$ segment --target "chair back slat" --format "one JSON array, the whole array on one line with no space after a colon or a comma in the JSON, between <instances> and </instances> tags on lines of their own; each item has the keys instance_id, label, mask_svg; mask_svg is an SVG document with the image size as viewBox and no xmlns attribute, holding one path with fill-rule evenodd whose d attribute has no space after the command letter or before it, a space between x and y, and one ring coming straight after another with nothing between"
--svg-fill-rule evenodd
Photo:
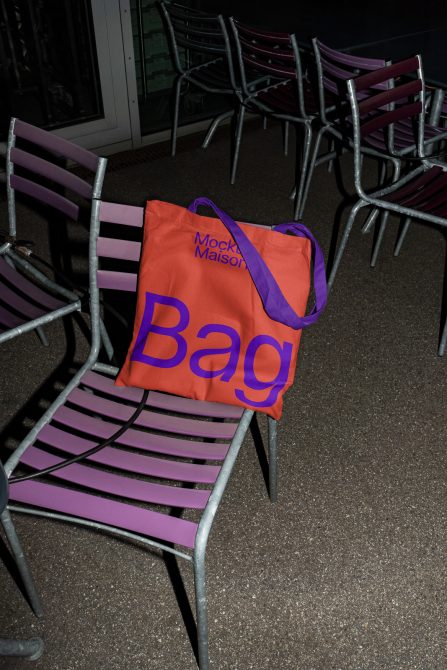
<instances>
[{"instance_id":1,"label":"chair back slat","mask_svg":"<svg viewBox=\"0 0 447 670\"><path fill-rule=\"evenodd\" d=\"M403 119L406 119L412 116L416 116L421 112L422 106L420 101L394 109L388 112L383 112L378 116L369 120L370 121L361 122L361 135L362 139L367 137L370 134L378 130L386 128Z\"/></svg>"},{"instance_id":2,"label":"chair back slat","mask_svg":"<svg viewBox=\"0 0 447 670\"><path fill-rule=\"evenodd\" d=\"M118 203L113 203L101 200L99 212L99 217L102 222L114 223L118 225L122 225L142 228L144 219L144 208L136 206L126 205Z\"/></svg>"},{"instance_id":3,"label":"chair back slat","mask_svg":"<svg viewBox=\"0 0 447 670\"><path fill-rule=\"evenodd\" d=\"M97 241L97 256L139 262L141 251L141 243L139 242L99 237Z\"/></svg>"},{"instance_id":4,"label":"chair back slat","mask_svg":"<svg viewBox=\"0 0 447 670\"><path fill-rule=\"evenodd\" d=\"M408 59L387 65L371 72L357 75L355 75L356 85L356 90L359 91L377 86L379 84L383 84L388 81L405 75L407 76L418 71L420 68L420 59L416 56Z\"/></svg>"},{"instance_id":5,"label":"chair back slat","mask_svg":"<svg viewBox=\"0 0 447 670\"><path fill-rule=\"evenodd\" d=\"M24 168L39 175L49 179L58 184L65 187L87 199L91 198L93 190L92 185L65 169L16 147L13 147L10 152L10 159L13 164Z\"/></svg>"},{"instance_id":6,"label":"chair back slat","mask_svg":"<svg viewBox=\"0 0 447 670\"><path fill-rule=\"evenodd\" d=\"M106 270L98 270L97 275L97 284L99 289L110 289L131 292L135 292L137 287L137 273L130 273Z\"/></svg>"},{"instance_id":7,"label":"chair back slat","mask_svg":"<svg viewBox=\"0 0 447 670\"><path fill-rule=\"evenodd\" d=\"M403 84L390 88L388 88L384 91L379 93L370 95L365 99L359 101L359 115L369 114L372 111L378 109L391 109L390 105L397 103L404 104L409 97L419 94L422 90L422 82L419 80L413 80ZM364 89L359 92L364 92Z\"/></svg>"},{"instance_id":8,"label":"chair back slat","mask_svg":"<svg viewBox=\"0 0 447 670\"><path fill-rule=\"evenodd\" d=\"M98 166L99 157L95 154L73 143L18 119L13 120L13 132L15 136L20 137L33 143L55 154L69 159L90 170L90 171L95 172Z\"/></svg>"},{"instance_id":9,"label":"chair back slat","mask_svg":"<svg viewBox=\"0 0 447 670\"><path fill-rule=\"evenodd\" d=\"M9 184L13 189L38 200L56 209L70 218L75 221L79 218L79 206L75 203L47 188L43 186L18 175L10 174Z\"/></svg>"}]
</instances>

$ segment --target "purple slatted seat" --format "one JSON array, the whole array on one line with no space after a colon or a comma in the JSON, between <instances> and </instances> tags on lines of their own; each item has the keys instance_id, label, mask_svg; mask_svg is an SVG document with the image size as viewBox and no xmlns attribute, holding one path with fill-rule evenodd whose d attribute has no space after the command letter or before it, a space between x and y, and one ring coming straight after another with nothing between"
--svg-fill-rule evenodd
<instances>
[{"instance_id":1,"label":"purple slatted seat","mask_svg":"<svg viewBox=\"0 0 447 670\"><path fill-rule=\"evenodd\" d=\"M107 529L112 532L138 538L142 542L164 548L192 561L195 573L200 669L208 670L208 654L205 585L205 551L210 528L253 413L240 407L194 400L152 391L146 397L131 425L127 424L144 397L141 389L114 386L117 370L97 362L100 337L99 304L99 288L105 286L116 291L135 291L140 251L139 243L126 239L128 229L142 228L144 209L94 200L90 247L92 347L88 361L8 460L6 467L9 477L9 506L12 510L29 512ZM269 441L271 496L275 495L276 434L274 421L269 419ZM100 269L103 257L108 265L116 261L118 267L125 259L126 271ZM97 444L105 441L105 445L98 451ZM133 261L135 273L127 267Z\"/></svg>"},{"instance_id":2,"label":"purple slatted seat","mask_svg":"<svg viewBox=\"0 0 447 670\"><path fill-rule=\"evenodd\" d=\"M425 90L420 56L415 56L352 79L347 83L353 122L353 136L356 192L359 198L352 209L336 253L328 284L332 286L358 210L366 206L405 216L406 220L398 245L399 246L412 219L430 222L447 229L447 175L445 163L439 164L425 157L426 120L425 115ZM389 131L395 127L396 120L416 129L417 166L387 187L370 192L365 189L361 157L362 148L371 136L379 132L390 136L390 154L393 154L393 133ZM438 354L443 356L447 342L447 320L439 342Z\"/></svg>"},{"instance_id":3,"label":"purple slatted seat","mask_svg":"<svg viewBox=\"0 0 447 670\"><path fill-rule=\"evenodd\" d=\"M56 274L53 278L42 266L34 255L32 245L29 254L23 254L20 244L16 245L16 240L20 238L20 223L17 219L16 196L22 194L28 196L27 204L31 207L33 203L42 204L73 221L78 221L83 202L87 208L91 208L92 198L100 196L106 161L91 152L35 126L12 118L9 131L6 168L8 196L8 237L0 247L0 343L36 328L42 342L47 343L42 328L45 324L81 309L80 294L60 284ZM80 166L91 176L82 179L61 163L61 159L73 161L76 167ZM111 356L107 334L103 331L108 352ZM39 154L45 151L45 159ZM36 230L36 236L41 236L40 232Z\"/></svg>"}]
</instances>

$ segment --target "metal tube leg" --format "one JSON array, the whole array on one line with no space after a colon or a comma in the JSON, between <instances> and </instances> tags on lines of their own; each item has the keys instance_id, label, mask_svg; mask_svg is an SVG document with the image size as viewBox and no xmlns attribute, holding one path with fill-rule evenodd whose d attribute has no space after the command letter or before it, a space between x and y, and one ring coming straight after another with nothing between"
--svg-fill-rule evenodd
<instances>
[{"instance_id":1,"label":"metal tube leg","mask_svg":"<svg viewBox=\"0 0 447 670\"><path fill-rule=\"evenodd\" d=\"M44 647L43 642L39 637L27 640L0 639L0 656L20 657L24 657L28 660L36 660L41 657Z\"/></svg>"},{"instance_id":2,"label":"metal tube leg","mask_svg":"<svg viewBox=\"0 0 447 670\"><path fill-rule=\"evenodd\" d=\"M439 356L443 356L445 352L447 343L447 318L446 318L438 350L438 354Z\"/></svg>"},{"instance_id":3,"label":"metal tube leg","mask_svg":"<svg viewBox=\"0 0 447 670\"><path fill-rule=\"evenodd\" d=\"M176 152L176 144L178 125L179 109L181 90L183 80L181 76L177 78L175 89L175 97L173 119L172 131L171 144L171 156L175 156Z\"/></svg>"},{"instance_id":4,"label":"metal tube leg","mask_svg":"<svg viewBox=\"0 0 447 670\"><path fill-rule=\"evenodd\" d=\"M368 204L364 200L359 200L352 209L347 223L333 263L328 281L328 293L332 288L334 281L343 253L356 216L360 209Z\"/></svg>"},{"instance_id":5,"label":"metal tube leg","mask_svg":"<svg viewBox=\"0 0 447 670\"><path fill-rule=\"evenodd\" d=\"M195 557L194 564L195 590L196 605L197 627L198 652L199 670L209 670L209 646L208 623L207 605L206 584L205 557L203 553Z\"/></svg>"},{"instance_id":6,"label":"metal tube leg","mask_svg":"<svg viewBox=\"0 0 447 670\"><path fill-rule=\"evenodd\" d=\"M1 514L0 519L17 565L20 574L33 610L37 617L43 617L43 611L31 573L12 521L9 511L6 508Z\"/></svg>"},{"instance_id":7,"label":"metal tube leg","mask_svg":"<svg viewBox=\"0 0 447 670\"><path fill-rule=\"evenodd\" d=\"M230 183L233 184L235 183L237 169L239 156L240 146L243 126L245 114L245 107L241 104L239 111L235 139L235 144L233 162L231 172Z\"/></svg>"},{"instance_id":8,"label":"metal tube leg","mask_svg":"<svg viewBox=\"0 0 447 670\"><path fill-rule=\"evenodd\" d=\"M387 223L389 212L385 210L382 215L382 218L380 224L379 231L374 247L371 260L371 268L376 266L378 256L382 242Z\"/></svg>"},{"instance_id":9,"label":"metal tube leg","mask_svg":"<svg viewBox=\"0 0 447 670\"><path fill-rule=\"evenodd\" d=\"M100 325L101 339L109 361L111 361L113 357L114 353L114 349L107 331L104 324L102 318L100 321Z\"/></svg>"},{"instance_id":10,"label":"metal tube leg","mask_svg":"<svg viewBox=\"0 0 447 670\"><path fill-rule=\"evenodd\" d=\"M271 417L268 417L268 437L269 459L269 494L272 503L277 501L278 488L277 475L277 421Z\"/></svg>"},{"instance_id":11,"label":"metal tube leg","mask_svg":"<svg viewBox=\"0 0 447 670\"><path fill-rule=\"evenodd\" d=\"M401 233L400 233L397 241L396 244L394 252L394 256L398 256L401 250L403 242L409 229L411 222L411 217L407 217L404 222L404 224Z\"/></svg>"},{"instance_id":12,"label":"metal tube leg","mask_svg":"<svg viewBox=\"0 0 447 670\"><path fill-rule=\"evenodd\" d=\"M42 344L43 345L47 347L49 346L49 342L44 330L41 326L36 327L36 332Z\"/></svg>"},{"instance_id":13,"label":"metal tube leg","mask_svg":"<svg viewBox=\"0 0 447 670\"><path fill-rule=\"evenodd\" d=\"M324 132L323 128L318 134L315 143L314 148L310 162L307 171L303 193L301 197L301 205L299 213L298 211L298 216L301 217L304 210L308 195L310 185L313 175L321 141Z\"/></svg>"},{"instance_id":14,"label":"metal tube leg","mask_svg":"<svg viewBox=\"0 0 447 670\"><path fill-rule=\"evenodd\" d=\"M312 131L309 125L304 125L304 144L300 178L299 181L299 185L297 191L294 215L294 219L298 220L302 218L304 209L304 204L302 204L304 187L306 182L306 177L309 165L309 160L312 136Z\"/></svg>"},{"instance_id":15,"label":"metal tube leg","mask_svg":"<svg viewBox=\"0 0 447 670\"><path fill-rule=\"evenodd\" d=\"M290 123L289 121L285 121L284 126L284 142L283 146L284 154L287 157L288 153L289 133Z\"/></svg>"},{"instance_id":16,"label":"metal tube leg","mask_svg":"<svg viewBox=\"0 0 447 670\"><path fill-rule=\"evenodd\" d=\"M230 110L223 113L216 117L211 124L208 130L204 140L201 145L205 150L209 145L211 140L220 123L228 118L230 118L235 114L234 110Z\"/></svg>"}]
</instances>

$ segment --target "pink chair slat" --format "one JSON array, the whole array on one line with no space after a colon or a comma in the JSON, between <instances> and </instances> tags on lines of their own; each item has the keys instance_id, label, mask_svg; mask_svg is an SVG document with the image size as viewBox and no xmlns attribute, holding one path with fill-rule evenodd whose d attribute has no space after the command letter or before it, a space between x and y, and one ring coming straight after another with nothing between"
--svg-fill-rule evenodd
<instances>
[{"instance_id":1,"label":"pink chair slat","mask_svg":"<svg viewBox=\"0 0 447 670\"><path fill-rule=\"evenodd\" d=\"M395 87L384 90L369 96L365 99L359 102L359 114L362 115L381 108L384 108L392 103L397 103L404 98L420 93L422 89L422 82L419 80L415 80ZM410 114L406 114L404 118L408 119ZM406 108L408 104L403 104L402 107ZM400 110L400 107L395 108Z\"/></svg>"},{"instance_id":2,"label":"pink chair slat","mask_svg":"<svg viewBox=\"0 0 447 670\"><path fill-rule=\"evenodd\" d=\"M66 482L83 486L97 491L138 501L162 505L185 508L204 509L209 496L209 491L201 489L194 489L160 484L144 481L131 477L119 475L85 465L73 464L54 472L54 476ZM61 462L64 459L31 446L25 453L21 460L22 463L36 469L43 469ZM93 457L88 460L98 462L97 458ZM103 452L99 452L96 456L98 456Z\"/></svg>"},{"instance_id":3,"label":"pink chair slat","mask_svg":"<svg viewBox=\"0 0 447 670\"><path fill-rule=\"evenodd\" d=\"M97 281L99 289L112 289L130 292L135 292L137 285L137 273L131 273L121 272L115 271L99 270L97 273Z\"/></svg>"},{"instance_id":4,"label":"pink chair slat","mask_svg":"<svg viewBox=\"0 0 447 670\"><path fill-rule=\"evenodd\" d=\"M422 109L421 101L417 101L410 105L403 106L381 115L363 123L361 123L361 137L367 137L370 133L380 129L388 127L392 124L397 122L402 118L407 117L410 115L416 115L420 113Z\"/></svg>"},{"instance_id":5,"label":"pink chair slat","mask_svg":"<svg viewBox=\"0 0 447 670\"><path fill-rule=\"evenodd\" d=\"M132 241L100 237L97 240L97 253L99 257L104 257L111 258L134 261L139 262L141 251L141 243Z\"/></svg>"},{"instance_id":6,"label":"pink chair slat","mask_svg":"<svg viewBox=\"0 0 447 670\"><path fill-rule=\"evenodd\" d=\"M137 419L135 425L150 429L164 431L172 433L212 439L232 439L236 425L228 423L195 420L181 417L169 416L159 413L144 410ZM68 401L78 407L92 411L112 419L124 422L128 420L134 411L133 407L125 406L117 402L97 397L92 397L92 394L75 388L68 396Z\"/></svg>"},{"instance_id":7,"label":"pink chair slat","mask_svg":"<svg viewBox=\"0 0 447 670\"><path fill-rule=\"evenodd\" d=\"M95 172L98 164L98 156L87 150L69 141L51 134L36 127L20 120L16 119L14 125L14 134L38 145L57 155L66 157L89 169L90 171Z\"/></svg>"},{"instance_id":8,"label":"pink chair slat","mask_svg":"<svg viewBox=\"0 0 447 670\"><path fill-rule=\"evenodd\" d=\"M419 61L417 57L414 57L386 66L386 77L387 81L404 75L408 75L418 69L419 65ZM355 78L357 91L359 91L373 87L380 83L383 83L384 77L384 68L382 68L360 75Z\"/></svg>"},{"instance_id":9,"label":"pink chair slat","mask_svg":"<svg viewBox=\"0 0 447 670\"><path fill-rule=\"evenodd\" d=\"M442 173L442 168L438 166L439 167L434 167L420 176L406 184L392 193L387 195L386 199L392 202L395 201L397 202L409 196L410 197L419 190L425 188L426 184L427 184Z\"/></svg>"},{"instance_id":10,"label":"pink chair slat","mask_svg":"<svg viewBox=\"0 0 447 670\"><path fill-rule=\"evenodd\" d=\"M22 293L40 305L51 310L58 309L66 304L64 302L45 292L8 264L4 259L0 257L0 276L2 277L12 284Z\"/></svg>"},{"instance_id":11,"label":"pink chair slat","mask_svg":"<svg viewBox=\"0 0 447 670\"><path fill-rule=\"evenodd\" d=\"M130 428L115 443L141 450L194 460L223 460L228 450L228 444L196 441L147 432ZM57 428L53 425L44 427L38 437L47 444L57 448L66 448L77 440L76 436L66 430L68 429L79 430L79 427L85 435L97 441L109 438L116 430L116 424L112 424L95 417L88 416L64 406L59 409L57 415L58 424L64 426L64 430Z\"/></svg>"},{"instance_id":12,"label":"pink chair slat","mask_svg":"<svg viewBox=\"0 0 447 670\"><path fill-rule=\"evenodd\" d=\"M16 147L11 149L10 156L12 162L33 172L49 179L88 199L92 197L93 189L89 183L81 179L69 171L39 157L33 155Z\"/></svg>"},{"instance_id":13,"label":"pink chair slat","mask_svg":"<svg viewBox=\"0 0 447 670\"><path fill-rule=\"evenodd\" d=\"M148 400L148 406L175 412L201 416L239 420L243 412L242 408L235 406L203 401L189 399L157 392L151 390ZM136 403L140 401L142 393L141 389L130 387L121 387L115 386L113 378L90 371L83 376L82 383L91 388L114 396L120 398L124 398Z\"/></svg>"},{"instance_id":14,"label":"pink chair slat","mask_svg":"<svg viewBox=\"0 0 447 670\"><path fill-rule=\"evenodd\" d=\"M352 55L352 54L335 50L318 41L318 46L321 53L340 63L347 65L352 68L366 69L371 69L375 70L379 67L384 67L386 63L384 59L376 58L369 58L361 56Z\"/></svg>"},{"instance_id":15,"label":"pink chair slat","mask_svg":"<svg viewBox=\"0 0 447 670\"><path fill-rule=\"evenodd\" d=\"M99 217L101 221L121 225L126 225L134 227L142 227L144 218L144 210L142 207L106 202L100 202L100 213Z\"/></svg>"},{"instance_id":16,"label":"pink chair slat","mask_svg":"<svg viewBox=\"0 0 447 670\"><path fill-rule=\"evenodd\" d=\"M20 192L37 199L44 203L53 207L72 219L77 221L79 214L79 206L62 196L36 183L17 175L11 175L10 180L11 187Z\"/></svg>"},{"instance_id":17,"label":"pink chair slat","mask_svg":"<svg viewBox=\"0 0 447 670\"><path fill-rule=\"evenodd\" d=\"M94 495L36 481L26 481L10 485L9 496L11 501L30 505L123 529L149 537L193 548L198 525L193 522L166 515L129 504L107 499Z\"/></svg>"}]
</instances>

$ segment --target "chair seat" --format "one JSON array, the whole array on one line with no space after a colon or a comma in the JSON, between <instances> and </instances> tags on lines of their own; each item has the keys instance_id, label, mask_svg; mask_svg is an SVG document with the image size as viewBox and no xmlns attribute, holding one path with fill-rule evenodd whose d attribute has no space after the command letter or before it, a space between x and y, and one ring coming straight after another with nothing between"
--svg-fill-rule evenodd
<instances>
[{"instance_id":1,"label":"chair seat","mask_svg":"<svg viewBox=\"0 0 447 670\"><path fill-rule=\"evenodd\" d=\"M0 257L0 334L25 324L29 325L28 329L32 329L32 321L48 314L50 319L51 313L63 308L74 311L80 308L80 301L75 301L71 303L56 297L38 286L6 262L5 258Z\"/></svg>"},{"instance_id":2,"label":"chair seat","mask_svg":"<svg viewBox=\"0 0 447 670\"><path fill-rule=\"evenodd\" d=\"M421 173L419 170L413 178L386 194L382 195L378 192L370 197L375 198L423 213L441 217L447 216L447 174L440 166L434 166Z\"/></svg>"},{"instance_id":3,"label":"chair seat","mask_svg":"<svg viewBox=\"0 0 447 670\"><path fill-rule=\"evenodd\" d=\"M179 518L178 509L203 510L206 504L244 410L237 407L182 398L150 391L145 408L133 425L111 445L92 455L84 461L67 466L43 478L10 484L10 501L119 528L151 538L193 548L198 521ZM31 446L26 449L19 464L28 470L43 469L84 452L115 433L132 415L141 397L142 389L115 387L112 376L96 371L88 371L53 415L50 423L41 428Z\"/></svg>"}]
</instances>

